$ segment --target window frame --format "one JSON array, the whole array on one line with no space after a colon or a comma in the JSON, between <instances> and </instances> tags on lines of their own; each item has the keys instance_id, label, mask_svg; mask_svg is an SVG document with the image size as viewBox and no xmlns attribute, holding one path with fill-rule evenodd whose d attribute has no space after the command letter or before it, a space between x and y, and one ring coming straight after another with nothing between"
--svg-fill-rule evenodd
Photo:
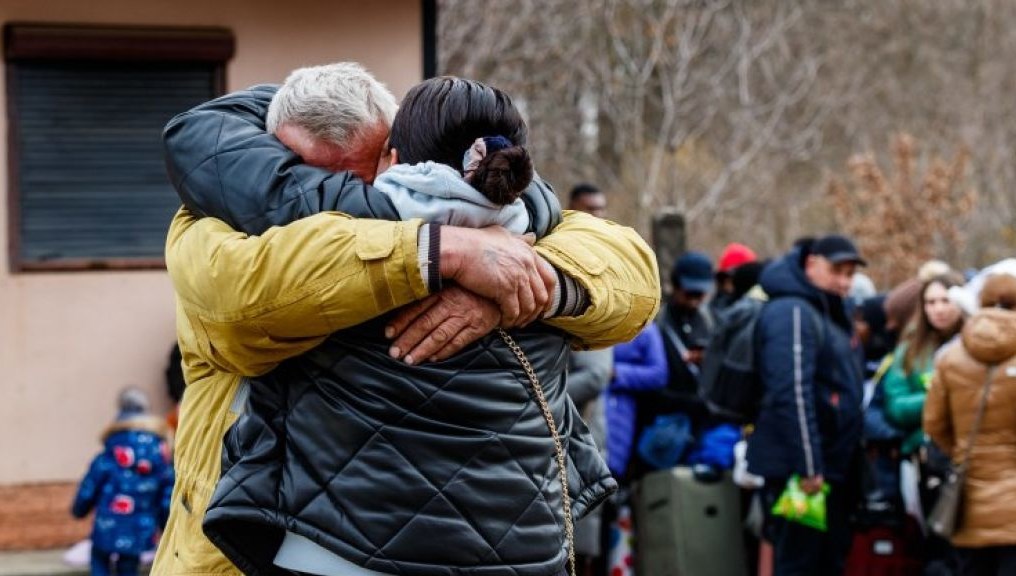
<instances>
[{"instance_id":1,"label":"window frame","mask_svg":"<svg viewBox=\"0 0 1016 576\"><path fill-rule=\"evenodd\" d=\"M54 261L24 260L21 255L21 194L19 169L21 156L15 137L19 132L20 114L17 100L17 67L24 63L40 63L72 64L83 62L100 62L106 64L207 64L213 67L213 96L224 95L226 88L226 68L235 51L235 38L229 29L218 27L94 26L21 23L9 23L4 26L4 58L5 62L7 131L7 241L9 269L14 272L121 270L165 270L165 258L83 258Z\"/></svg>"}]
</instances>

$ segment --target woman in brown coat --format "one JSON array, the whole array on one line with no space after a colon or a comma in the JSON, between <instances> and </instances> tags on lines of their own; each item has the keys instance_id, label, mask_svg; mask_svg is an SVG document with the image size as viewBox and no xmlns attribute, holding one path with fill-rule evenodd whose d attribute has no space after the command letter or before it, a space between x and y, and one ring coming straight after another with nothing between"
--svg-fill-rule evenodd
<instances>
[{"instance_id":1,"label":"woman in brown coat","mask_svg":"<svg viewBox=\"0 0 1016 576\"><path fill-rule=\"evenodd\" d=\"M923 422L926 433L957 463L967 454L969 434L974 425L989 366L996 365L982 422L973 444L963 495L963 515L952 541L961 554L963 575L1016 575L1016 276L996 275L988 278L981 292L982 309L967 321L959 343L948 347L938 360L924 409Z\"/></svg>"}]
</instances>

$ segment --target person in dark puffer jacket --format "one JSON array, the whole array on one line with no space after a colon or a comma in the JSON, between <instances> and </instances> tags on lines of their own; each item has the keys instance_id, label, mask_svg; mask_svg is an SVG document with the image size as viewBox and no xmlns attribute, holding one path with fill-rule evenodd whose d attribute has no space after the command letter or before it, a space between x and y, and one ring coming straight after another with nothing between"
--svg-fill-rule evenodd
<instances>
[{"instance_id":1,"label":"person in dark puffer jacket","mask_svg":"<svg viewBox=\"0 0 1016 576\"><path fill-rule=\"evenodd\" d=\"M850 239L832 234L795 249L765 268L759 283L770 299L761 311L756 328L758 373L764 392L754 432L748 439L747 458L750 472L765 478L764 497L769 511L792 475L800 475L802 488L810 494L819 491L828 481L827 510L828 531L822 532L772 515L766 520L768 537L774 546L775 560L774 573L784 575L841 574L850 542L848 520L850 510L852 465L858 454L863 421L861 410L863 378L860 363L852 345L851 322L843 306L856 266L865 264Z\"/></svg>"},{"instance_id":2,"label":"person in dark puffer jacket","mask_svg":"<svg viewBox=\"0 0 1016 576\"><path fill-rule=\"evenodd\" d=\"M383 330L387 317L333 335L322 346L249 383L250 398L244 414L226 438L222 479L207 513L204 530L235 564L249 574L287 573L278 563L303 572L358 574L555 574L564 563L563 512L552 440L519 363L496 335L487 337L450 360L411 367L390 357ZM472 98L471 112L505 114L467 134L442 124L447 136L422 139L426 126L394 124L391 143L400 161L415 163L435 157L458 170L466 149L482 136L503 135L517 145L525 144L525 127L505 94L477 83L445 78L425 83L409 94L399 115L409 117L415 103L409 99L422 93L420 103L435 102L435 90L442 93L438 110L448 113ZM538 326L513 333L539 375L569 456L569 484L576 518L612 492L614 484L563 388L568 340L561 332ZM530 214L531 225L557 219L537 211ZM492 109L475 105L491 97L498 103ZM448 147L445 159L434 147ZM448 144L448 133L462 141ZM284 557L299 557L295 566ZM205 206L201 213L217 215ZM308 565L308 548L315 559Z\"/></svg>"}]
</instances>

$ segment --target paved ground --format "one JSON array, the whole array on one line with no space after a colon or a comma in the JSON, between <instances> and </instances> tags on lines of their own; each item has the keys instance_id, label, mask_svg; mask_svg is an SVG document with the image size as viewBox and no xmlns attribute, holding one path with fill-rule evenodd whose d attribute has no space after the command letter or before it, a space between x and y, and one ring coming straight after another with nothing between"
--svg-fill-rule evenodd
<instances>
[{"instance_id":1,"label":"paved ground","mask_svg":"<svg viewBox=\"0 0 1016 576\"><path fill-rule=\"evenodd\" d=\"M63 562L63 555L67 549L21 552L0 552L0 576L88 576L89 570L87 566L70 566ZM147 574L149 566L142 566L141 573Z\"/></svg>"},{"instance_id":2,"label":"paved ground","mask_svg":"<svg viewBox=\"0 0 1016 576\"><path fill-rule=\"evenodd\" d=\"M72 576L89 574L88 567L75 567L69 566L63 562L62 557L65 550L56 550L19 552L0 552L0 576Z\"/></svg>"}]
</instances>

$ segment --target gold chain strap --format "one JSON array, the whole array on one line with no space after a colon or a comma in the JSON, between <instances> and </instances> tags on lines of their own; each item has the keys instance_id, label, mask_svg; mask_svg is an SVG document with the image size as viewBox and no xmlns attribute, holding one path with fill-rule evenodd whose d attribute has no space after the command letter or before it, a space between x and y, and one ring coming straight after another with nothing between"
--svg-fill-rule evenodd
<instances>
[{"instance_id":1,"label":"gold chain strap","mask_svg":"<svg viewBox=\"0 0 1016 576\"><path fill-rule=\"evenodd\" d=\"M562 442L553 416L541 385L531 365L523 351L505 330L498 329L500 336L520 362L532 386L535 395L554 442L560 481L562 489L562 503L564 510L564 523L565 535L568 547L568 554L569 572L571 576L576 576L576 566L574 542L574 529L570 497L568 487L566 460Z\"/></svg>"}]
</instances>

